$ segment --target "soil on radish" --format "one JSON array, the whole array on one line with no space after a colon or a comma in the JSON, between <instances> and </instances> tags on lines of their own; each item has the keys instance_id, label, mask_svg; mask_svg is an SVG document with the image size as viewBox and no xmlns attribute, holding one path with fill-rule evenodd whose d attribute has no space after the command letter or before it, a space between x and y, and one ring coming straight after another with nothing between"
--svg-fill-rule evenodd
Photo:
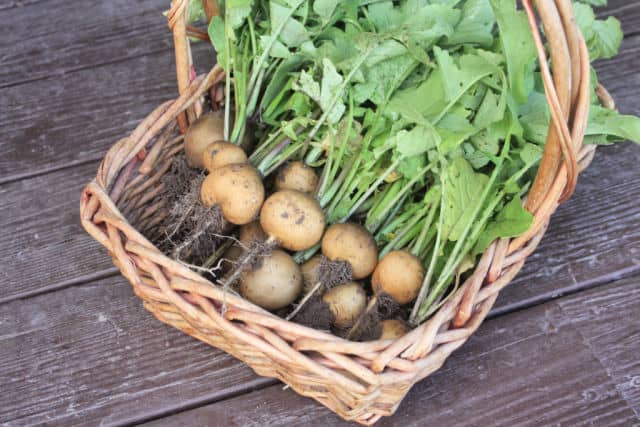
<instances>
[{"instance_id":1,"label":"soil on radish","mask_svg":"<svg viewBox=\"0 0 640 427\"><path fill-rule=\"evenodd\" d=\"M330 330L331 326L334 321L334 316L329 307L322 299L321 295L315 294L317 295L312 296L308 302L292 320L297 323L316 329L325 330Z\"/></svg>"},{"instance_id":2,"label":"soil on radish","mask_svg":"<svg viewBox=\"0 0 640 427\"><path fill-rule=\"evenodd\" d=\"M329 289L352 280L352 270L351 266L348 262L339 260L336 261L332 261L322 255L319 267L319 277L325 289Z\"/></svg>"},{"instance_id":3,"label":"soil on radish","mask_svg":"<svg viewBox=\"0 0 640 427\"><path fill-rule=\"evenodd\" d=\"M239 247L241 251L236 259L226 259L232 265L227 271L221 281L225 287L231 287L235 288L240 277L243 272L250 269L254 271L262 267L263 258L269 256L277 246L269 242L265 242L254 239L248 246L244 245Z\"/></svg>"},{"instance_id":4,"label":"soil on radish","mask_svg":"<svg viewBox=\"0 0 640 427\"><path fill-rule=\"evenodd\" d=\"M406 320L407 316L402 307L397 304L397 302L387 295L383 294L379 296L373 309L369 311L365 311L362 316L352 330L347 331L345 336L349 335L349 338L356 341L369 341L378 339L382 332L381 321L396 318Z\"/></svg>"},{"instance_id":5,"label":"soil on radish","mask_svg":"<svg viewBox=\"0 0 640 427\"><path fill-rule=\"evenodd\" d=\"M220 209L216 206L208 208L202 205L199 197L201 184L204 179L204 174L198 170L188 166L185 156L181 155L175 158L170 169L162 178L166 191L163 196L167 202L168 214L161 226L162 232L162 238L158 243L162 251L175 259L197 265L203 265L221 242L220 236L228 225L225 220Z\"/></svg>"},{"instance_id":6,"label":"soil on radish","mask_svg":"<svg viewBox=\"0 0 640 427\"><path fill-rule=\"evenodd\" d=\"M352 270L350 264L344 261L332 261L321 255L321 260L318 268L320 281L322 284L322 292L316 292L296 315L292 320L297 323L317 329L329 330L334 321L334 317L328 305L322 300L322 296L325 291L334 287L352 280ZM307 288L311 288L315 284L306 284Z\"/></svg>"}]
</instances>

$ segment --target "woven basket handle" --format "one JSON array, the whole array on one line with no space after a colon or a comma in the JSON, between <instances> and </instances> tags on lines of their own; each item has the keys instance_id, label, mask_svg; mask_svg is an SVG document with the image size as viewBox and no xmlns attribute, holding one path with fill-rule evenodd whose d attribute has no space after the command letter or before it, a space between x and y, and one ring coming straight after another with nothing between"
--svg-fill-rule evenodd
<instances>
[{"instance_id":1,"label":"woven basket handle","mask_svg":"<svg viewBox=\"0 0 640 427\"><path fill-rule=\"evenodd\" d=\"M207 32L188 25L187 22L189 4L189 0L172 0L170 9L167 14L168 23L169 27L173 34L176 63L176 73L179 92L181 95L187 91L191 82L195 79L195 72L193 65L190 38L194 38L209 42L209 38ZM194 108L191 108L178 116L177 120L180 131L184 133L189 125L198 115ZM204 9L208 21L214 16L219 15L219 8L216 0L202 0Z\"/></svg>"},{"instance_id":2,"label":"woven basket handle","mask_svg":"<svg viewBox=\"0 0 640 427\"><path fill-rule=\"evenodd\" d=\"M551 122L542 160L535 180L527 200L526 206L532 213L537 213L545 200L551 198L555 199L558 195L553 193L554 188L553 184L556 179L566 179L565 185L561 186L558 202L562 202L570 197L575 188L578 173L577 154L583 141L589 110L590 64L586 44L576 24L572 6L570 0L534 0L547 38L554 73L549 71L547 57L530 0L523 0L538 53L545 91L551 114Z\"/></svg>"},{"instance_id":3,"label":"woven basket handle","mask_svg":"<svg viewBox=\"0 0 640 427\"><path fill-rule=\"evenodd\" d=\"M589 107L590 64L586 44L576 24L571 0L533 0L546 34L553 71L549 69L547 55L537 23L532 0L521 0L527 14L538 54L547 99L551 114L551 121L542 159L534 182L526 201L526 208L541 219L549 216L559 203L569 198L574 191L579 170L578 155L585 133ZM188 90L189 85L194 77L192 57L189 37L207 38L206 34L187 27L189 0L173 0L168 15L169 28L173 31L178 89L181 94ZM192 108L178 116L178 125L183 133L197 115ZM216 0L203 0L208 18L219 13ZM530 237L539 230L534 229L527 233Z\"/></svg>"},{"instance_id":4,"label":"woven basket handle","mask_svg":"<svg viewBox=\"0 0 640 427\"><path fill-rule=\"evenodd\" d=\"M531 0L523 0L522 3L527 15L537 51L545 92L551 115L551 121L543 154L535 180L525 202L525 207L534 214L534 222L528 231L510 242L508 253L512 253L523 246L544 227L548 220L559 204L571 196L575 188L579 171L578 156L582 146L589 112L590 64L587 46L577 26L572 5L570 0L533 0L545 33L553 67L553 73L549 68L548 58L540 32Z\"/></svg>"}]
</instances>

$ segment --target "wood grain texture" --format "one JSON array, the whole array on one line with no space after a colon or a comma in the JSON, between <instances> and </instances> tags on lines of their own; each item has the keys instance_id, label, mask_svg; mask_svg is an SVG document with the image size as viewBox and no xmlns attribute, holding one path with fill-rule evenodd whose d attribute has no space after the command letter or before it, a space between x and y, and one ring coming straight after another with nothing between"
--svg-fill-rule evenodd
<instances>
[{"instance_id":1,"label":"wood grain texture","mask_svg":"<svg viewBox=\"0 0 640 427\"><path fill-rule=\"evenodd\" d=\"M77 70L94 68L163 51L171 59L173 50L173 39L163 12L169 8L169 3L158 0L142 0L134 2L127 0L112 0L108 2L95 0L33 0L0 5L0 17L3 23L3 38L0 42L0 56L3 66L0 70L0 88L23 84L42 79L64 79ZM201 73L211 66L212 48L204 42L194 45L196 51L201 53L196 64ZM175 72L173 68L164 77L171 80Z\"/></svg>"},{"instance_id":2,"label":"wood grain texture","mask_svg":"<svg viewBox=\"0 0 640 427\"><path fill-rule=\"evenodd\" d=\"M0 179L17 179L30 174L74 164L99 159L110 145L128 133L148 112L175 93L175 83L165 78L172 66L172 58L164 53L133 59L129 61L74 73L73 78L42 80L27 85L5 89L0 92L1 103L7 106L8 113L0 118Z\"/></svg>"},{"instance_id":3,"label":"wood grain texture","mask_svg":"<svg viewBox=\"0 0 640 427\"><path fill-rule=\"evenodd\" d=\"M23 7L29 5L34 4L45 1L47 0L7 0L1 4L0 5L0 11L5 11L9 9Z\"/></svg>"},{"instance_id":4,"label":"wood grain texture","mask_svg":"<svg viewBox=\"0 0 640 427\"><path fill-rule=\"evenodd\" d=\"M270 380L256 377L249 368L227 355L159 322L143 309L140 300L133 295L131 287L119 276L0 306L0 423L6 422L12 425L117 425L164 413L172 408L190 406L194 402L213 401L265 383Z\"/></svg>"},{"instance_id":5,"label":"wood grain texture","mask_svg":"<svg viewBox=\"0 0 640 427\"><path fill-rule=\"evenodd\" d=\"M619 281L613 286L600 288L559 299L557 303L583 337L584 341L615 383L618 391L628 402L640 419L640 290L640 278Z\"/></svg>"},{"instance_id":6,"label":"wood grain texture","mask_svg":"<svg viewBox=\"0 0 640 427\"><path fill-rule=\"evenodd\" d=\"M19 422L30 423L49 417L63 424L73 419L63 408L70 404L75 414L89 420L105 417L115 422L129 417L139 420L215 400L230 394L241 393L259 385L273 384L272 380L256 377L239 362L162 325L145 312L123 277L116 276L106 280L0 306L0 334L13 339L3 340L4 356L0 354L0 360L19 360L27 367L36 363L41 352L46 352L49 366L56 366L66 360L76 361L82 358L90 373L65 387L66 392L59 398L51 397L54 388L35 388L29 393L22 388L16 390L25 394L26 407L9 409ZM14 297L64 284L67 279L111 269L111 261L107 254L81 230L77 216L77 200L81 184L94 176L96 164L89 164L14 183L0 187L0 228L6 230L6 242L0 250L0 272L3 276L2 297ZM554 261L563 265L583 250L599 259L598 269L585 263L585 270L575 270L587 280L613 268L636 265L637 259L628 255L640 247L637 226L640 206L637 205L638 177L624 175L614 187L613 195L607 197L604 190L587 198L579 189L566 216L555 218L559 234L549 233L541 252L558 251ZM532 259L526 279L505 289L502 304L519 303L518 298L536 297L544 293L562 292L575 285L568 277L545 269L548 259L541 255ZM618 165L620 170L640 159L636 146L606 147L591 172L596 177L607 174ZM96 343L95 353L86 345L55 345L55 340L40 337L28 317L43 310L54 330L66 328L77 331L67 342ZM603 225L594 227L609 230L609 216L616 214L615 228L601 239L584 235L567 252L566 241L580 231L581 224L570 225L577 217L570 212L582 212L580 220ZM116 320L118 330L127 336L127 340L105 338L103 328L110 325L63 311L66 306L78 306L86 313L101 313L103 317ZM118 366L110 365L112 382L91 384L90 380L107 357L131 357L131 366L122 372ZM210 381L199 363L192 365L189 360L210 358L217 362L206 367L214 371L224 368L246 370L230 382ZM165 351L156 343L171 335L172 351L184 351L185 365L155 358ZM12 390L20 384L9 380L25 374L23 370L13 371L6 365L0 367L0 372L12 371L1 379L5 390ZM138 396L151 404L133 408L128 406L129 396ZM633 387L635 377L627 378L623 364L619 376L624 388ZM63 371L57 376L38 378L41 382L57 384L70 371ZM186 382L164 386L165 378L188 377ZM43 341L34 354L24 353L34 342ZM135 381L129 381L130 369L140 369ZM46 197L33 198L36 189L44 189ZM491 349L492 343L488 340L478 345ZM116 390L113 397L104 397L110 388ZM130 352L131 342L138 343L135 352ZM623 334L628 325L621 324L618 329ZM26 415L21 411L35 411L36 415ZM154 360L141 361L153 354ZM610 287L602 287L605 296ZM144 382L145 375L154 380ZM10 408L8 401L0 406ZM613 261L622 259L627 265ZM637 300L629 300L630 308ZM599 203L590 206L592 199ZM10 416L8 411L0 419Z\"/></svg>"},{"instance_id":7,"label":"wood grain texture","mask_svg":"<svg viewBox=\"0 0 640 427\"><path fill-rule=\"evenodd\" d=\"M631 279L487 321L469 341L449 358L442 369L415 386L392 417L383 419L376 425L385 426L483 425L500 426L581 425L624 426L637 423L638 404L635 400L640 372L637 356L640 329L637 322L640 304L639 277ZM281 426L298 425L337 426L348 425L314 401L276 385L235 398L209 405L145 424L149 426ZM620 384L615 375L616 371L625 378L635 378ZM606 325L617 324L609 340ZM599 345L609 345L608 350L601 349Z\"/></svg>"},{"instance_id":8,"label":"wood grain texture","mask_svg":"<svg viewBox=\"0 0 640 427\"><path fill-rule=\"evenodd\" d=\"M637 163L640 159L640 147L630 144L624 144L605 148L599 150L591 167L581 175L576 192L570 201L560 207L552 217L550 226L539 247L528 259L523 269L512 283L501 292L495 307L499 310L510 310L591 286L622 278L640 271L640 211L638 200L640 189L640 176L637 172Z\"/></svg>"},{"instance_id":9,"label":"wood grain texture","mask_svg":"<svg viewBox=\"0 0 640 427\"><path fill-rule=\"evenodd\" d=\"M116 271L107 252L84 231L80 224L78 204L82 187L96 174L97 164L92 163L0 186L0 228L3 232L0 248L0 280L4 285L0 287L0 301L24 297L32 294L54 289L87 276L112 274Z\"/></svg>"},{"instance_id":10,"label":"wood grain texture","mask_svg":"<svg viewBox=\"0 0 640 427\"><path fill-rule=\"evenodd\" d=\"M169 7L168 3L155 0L132 1L128 0L52 0L44 3L31 4L2 11L1 17L5 31L0 49L0 55L3 59L3 66L0 70L0 87L6 87L45 78L64 78L68 73L78 69L84 69L146 55L153 52L165 51L169 57L172 47L172 37L162 13Z\"/></svg>"},{"instance_id":11,"label":"wood grain texture","mask_svg":"<svg viewBox=\"0 0 640 427\"><path fill-rule=\"evenodd\" d=\"M277 385L270 379L256 377L247 367L232 358L158 322L144 311L124 279L114 277L0 306L0 420L17 425L31 425L46 422L53 425L68 425L72 423L120 425L154 418L204 404L210 405L166 419L156 425L285 425L342 425L328 410ZM399 409L398 415L380 425L446 425L467 424L471 418L480 425L493 425L497 419L504 425L551 424L575 425L597 419L596 425L629 425L635 416L629 405L638 410L638 381L640 367L636 358L639 334L640 278L636 277L487 321L465 346L454 354L441 371L417 385ZM242 393L238 398L210 404ZM244 395L247 391L258 388L262 390Z\"/></svg>"},{"instance_id":12,"label":"wood grain texture","mask_svg":"<svg viewBox=\"0 0 640 427\"><path fill-rule=\"evenodd\" d=\"M178 95L174 79L166 77L173 74L173 58L166 51L96 68L75 72L71 78L42 80L26 85L0 90L0 110L7 113L0 115L0 182L15 180L77 164L100 159L111 145L127 134L160 103Z\"/></svg>"},{"instance_id":13,"label":"wood grain texture","mask_svg":"<svg viewBox=\"0 0 640 427\"><path fill-rule=\"evenodd\" d=\"M139 29L140 40L127 40L124 47L108 40L119 37L104 27L104 52L96 51L95 55L105 65L91 64L92 54L82 53L73 61L81 65L75 70L51 71L59 69L53 64L41 65L50 77L21 85L0 89L0 160L0 184L91 161L99 160L110 146L133 129L137 123L162 102L177 96L174 59L170 48L126 54L127 50L134 50L143 39L148 43L154 39L143 31L144 26ZM199 71L203 72L213 65L215 59L209 46L201 42L193 48L198 58ZM150 16L164 30L164 19L158 12ZM106 52L125 52L120 60L115 60ZM12 74L24 75L27 71L13 70ZM12 54L0 52L0 57ZM107 6L111 2L100 2ZM11 52L20 50L12 47ZM59 58L54 52L52 58Z\"/></svg>"},{"instance_id":14,"label":"wood grain texture","mask_svg":"<svg viewBox=\"0 0 640 427\"><path fill-rule=\"evenodd\" d=\"M626 0L609 0L607 7L598 7L594 8L596 14L599 19L604 19L609 16L613 16L620 20L624 34L627 36L635 35L640 33L640 7L637 2Z\"/></svg>"}]
</instances>

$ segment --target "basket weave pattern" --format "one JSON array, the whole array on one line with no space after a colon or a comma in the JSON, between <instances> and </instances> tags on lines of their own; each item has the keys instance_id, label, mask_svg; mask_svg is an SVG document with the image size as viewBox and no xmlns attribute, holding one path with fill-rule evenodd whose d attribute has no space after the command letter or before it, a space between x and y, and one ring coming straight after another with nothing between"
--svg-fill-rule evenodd
<instances>
[{"instance_id":1,"label":"basket weave pattern","mask_svg":"<svg viewBox=\"0 0 640 427\"><path fill-rule=\"evenodd\" d=\"M149 310L160 320L239 358L261 375L280 379L300 394L314 398L344 418L371 425L381 417L392 414L412 385L438 369L452 352L463 344L482 322L493 305L500 290L510 282L539 243L558 204L572 193L578 175L592 160L595 147L582 145L588 113L589 95L589 62L585 43L576 26L570 0L536 0L536 8L544 28L554 69L551 74L530 1L524 1L538 50L552 120L542 162L525 206L536 216L531 229L519 238L496 240L483 254L474 272L430 319L397 341L352 342L281 319L210 282L184 265L165 256L149 240L168 212L162 197L164 189L160 179L168 171L173 157L183 149L181 131L205 109L203 96L224 79L224 72L217 66L206 75L192 78L191 55L187 37L193 33L185 24L188 0L174 0L168 16L174 36L180 97L159 106L133 132L110 149L99 168L97 176L84 190L81 201L81 220L85 229L109 251L114 261ZM597 89L605 106L613 108L613 101L602 87Z\"/></svg>"}]
</instances>

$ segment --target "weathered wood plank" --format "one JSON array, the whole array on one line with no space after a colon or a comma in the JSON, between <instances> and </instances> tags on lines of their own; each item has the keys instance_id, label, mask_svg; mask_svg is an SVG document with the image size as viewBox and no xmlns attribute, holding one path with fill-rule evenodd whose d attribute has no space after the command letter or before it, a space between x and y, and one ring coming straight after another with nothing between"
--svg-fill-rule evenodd
<instances>
[{"instance_id":1,"label":"weathered wood plank","mask_svg":"<svg viewBox=\"0 0 640 427\"><path fill-rule=\"evenodd\" d=\"M93 67L164 50L169 55L172 48L172 37L162 13L169 7L169 3L155 0L148 0L133 2L125 0L100 1L96 0L84 1L53 0L44 3L32 4L0 12L5 32L0 50L3 66L0 70L0 88L54 76L59 78L76 69Z\"/></svg>"},{"instance_id":2,"label":"weathered wood plank","mask_svg":"<svg viewBox=\"0 0 640 427\"><path fill-rule=\"evenodd\" d=\"M231 369L239 369L237 363L217 360L214 364L210 359L224 357L204 346L172 330L168 330L169 341L175 341L177 347L185 349L185 354L177 354L163 348L160 342L166 337L162 332L165 328L142 313L142 308L130 291L113 291L113 293L102 294L92 287L103 287L93 282L91 285L77 287L72 290L58 292L29 299L25 302L14 302L0 307L0 329L2 333L0 340L5 341L0 348L0 354L6 351L0 359L12 363L20 363L12 377L0 376L3 390L20 384L19 395L26 404L33 404L27 409L14 407L12 414L25 414L18 421L24 423L35 423L45 419L49 413L47 407L54 405L50 411L64 414L58 419L52 421L64 424L75 421L85 423L85 414L99 414L92 418L96 422L105 417L105 423L130 421L160 414L167 411L217 399L246 389L242 383L249 381L249 386L268 383L268 380L257 379L250 373L239 375L226 373L229 377L208 377L209 373L228 363ZM0 229L25 227L18 233L11 234L12 252L8 250L0 256L1 268L15 260L10 259L20 244L31 240L31 246L20 255L25 257L24 266L31 266L31 270L35 270L34 277L27 277L24 282L39 281L46 286L64 283L66 275L73 281L77 271L55 271L53 276L37 276L43 271L52 272L51 260L73 265L63 260L73 258L77 265L85 266L84 262L88 262L86 271L110 271L99 269L98 256L109 266L108 258L102 253L95 252L97 246L89 243L88 237L83 235L87 240L81 241L65 242L65 239L73 239L80 236L78 228L65 228L72 224L77 224L77 217L66 219L62 222L57 218L49 218L42 220L37 211L50 215L57 215L61 212L69 213L77 211L77 199L80 188L63 188L63 183L83 183L93 175L95 164L86 167L82 166L21 182L15 182L7 186L0 187L0 200L9 202L7 206L0 207L0 224L7 218L10 219ZM129 110L127 125L132 126L147 112L160 101L172 96L174 89L173 79L166 79L165 76L174 76L170 54L150 55L142 61L148 67L141 71L149 73L150 82L146 87L144 79L137 79L124 90L111 96L114 89L118 90L117 79L109 79L110 72L103 72L98 70L103 69L115 70L112 66L102 67L90 72L78 71L70 78L75 80L67 86L62 85L57 79L52 79L41 85L35 90L24 89L38 83L31 83L24 85L23 89L29 94L30 108L44 106L38 110L41 118L51 115L50 111L56 111L62 103L60 99L52 99L78 85L76 78L91 76L96 74L99 84L93 83L82 86L89 95L85 101L81 91L75 92L71 99L74 110L65 112L67 118L78 117L82 119L82 127L90 126L97 119L93 114L86 115L86 111L100 111L100 118L110 120L123 95L133 93L129 98L139 97L144 99L144 109L135 110L141 112L138 117ZM590 248L588 238L571 249L575 251L587 251L585 256L591 256L600 262L595 264L583 263L584 257L571 254L579 264L593 269L593 265L607 267L613 264L613 272L633 270L637 264L627 264L623 258L625 253L637 253L637 235L632 234L629 240L624 240L628 234L624 231L634 230L632 221L637 221L637 211L630 214L627 208L631 199L613 207L619 216L630 215L616 222L613 235L602 229L607 225L605 221L607 215L604 211L615 199L604 199L599 203L591 204L591 207L580 204L573 208L567 207L566 215L573 217L578 209L593 209L599 214L596 218L595 229L608 233L600 236L596 249ZM79 133L86 139L69 136L77 134L81 126L70 120L67 124L62 120L53 123L61 129L52 136L68 142L66 154L77 155L71 162L66 162L64 156L55 157L58 152L38 152L40 145L35 143L31 148L35 152L30 154L32 163L22 163L23 168L35 163L43 172L43 168L53 158L54 169L76 163L86 162L99 157L101 152L125 132L117 132L114 127L111 135L100 137L96 142L92 142L88 157L83 153L77 153L70 148L72 140L76 147L78 141L89 140L103 127L97 126L85 134ZM606 70L610 70L616 81L608 86L615 88L614 92L626 95L620 104L625 110L625 105L635 105L632 100L638 85L634 83L638 77L632 61L627 61L633 65L622 67L606 66ZM569 260L558 259L555 266L559 268L556 272L549 271L543 276L535 276L537 269L533 264L530 284L538 283L544 277L555 277L559 286L571 286L571 275L569 270L563 274L563 265L574 260L570 256ZM31 208L33 201L28 201L24 196L33 190L52 186L46 201L37 198L38 205ZM45 371L42 377L31 377L32 383L22 384L16 379L23 378L27 370L19 370L23 364L36 374L39 370ZM571 230L584 230L583 224L573 222L569 229L559 226L556 232L568 236ZM157 62L161 56L167 59L165 66L167 73L161 73L158 68L147 62L154 57ZM616 170L609 181L615 182L617 178L617 168L621 168L624 164L619 162L620 158L614 158L609 165L610 170ZM126 68L118 74L124 80L136 76L135 72L138 68ZM110 284L113 288L128 289L121 280L109 279L99 282ZM627 187L618 187L616 191L628 193L629 189L639 188L636 182L627 179ZM604 412L613 416L617 407L607 397ZM109 340L105 336L106 332L95 327L111 327L116 337ZM594 186L596 193L587 198L585 202L592 202L591 198L601 199L605 196L599 192L601 187ZM16 96L6 106L17 107L21 101L19 92L15 91ZM18 268L10 271L9 282L26 271ZM614 356L620 358L633 367L623 349ZM532 284L524 296L535 298L537 289ZM96 109L95 105L88 101L89 97L100 101L106 109ZM627 158L633 152L625 148L615 155ZM30 235L30 225L36 225L35 230L44 230L46 237L42 237L37 231ZM158 95L149 102L147 95L159 86ZM566 247L559 245L556 250L560 257L568 252ZM619 251L611 245L602 247L603 243L613 241L619 242ZM62 390L63 396L60 406L49 400L59 396ZM29 397L27 389L36 389L39 397ZM596 184L608 181L607 175L603 175L597 180L592 181ZM607 395L609 388L596 389L596 397L600 399L601 390ZM4 94L9 88L0 92L0 105L4 108ZM593 336L589 342L597 343L602 341L602 336ZM96 391L93 387L96 377L103 388ZM76 329L86 335L81 336L72 336L70 331ZM44 240L44 248L38 248L34 239ZM615 372L612 367L609 373L624 376L628 371ZM633 376L628 383L628 387L637 387ZM615 331L623 338L625 329L621 327ZM212 385L220 382L222 378L222 388L212 389ZM130 101L128 108L135 109L138 103ZM25 217L26 222L16 222L15 217ZM51 336L45 331L38 331L42 327L50 328ZM38 319L37 313L45 313L44 321ZM123 367L114 365L124 365L126 373L114 371ZM596 354L601 363L608 357ZM233 377L240 388L231 387ZM109 310L100 317L100 310L105 307ZM129 413L133 414L134 418L119 418ZM637 55L637 44L629 52ZM62 351L65 347L72 349L74 354ZM63 131L65 125L72 129L67 134ZM574 277L579 277L578 286L582 283L582 278L573 272ZM16 179L21 175L14 173L9 179ZM553 287L545 287L543 291L552 292ZM15 308L18 303L24 307L24 311ZM31 331L20 328L25 325L35 330ZM169 92L169 96L160 96L161 91ZM69 250L70 247L78 248L77 254ZM27 236L27 240L21 240L18 234ZM585 273L585 281L594 279ZM627 399L631 401L636 398L631 393ZM95 345L106 340L107 346ZM163 368L164 373L158 374L158 366ZM54 299L58 294L63 295L62 300ZM5 157L3 152L0 156L0 165ZM0 404L2 408L10 408L10 405ZM31 354L26 360L22 360L22 356ZM65 383L65 375L70 376L70 380ZM49 184L60 179L60 184ZM122 358L109 360L109 356ZM95 143L102 145L94 150ZM47 287L34 290L38 293ZM114 316L116 326L111 326ZM202 375L194 371L206 371ZM456 390L464 390L463 384ZM82 289L91 289L83 294ZM158 358L149 358L150 353ZM620 261L611 263L612 258ZM3 193L9 187L10 193ZM165 351L170 352L169 356L165 356ZM20 400L14 398L12 404ZM23 140L13 139L14 143ZM5 212L12 216L6 218ZM623 422L629 418L621 417ZM128 59L124 64L131 64ZM159 77L155 81L153 75ZM507 289L515 289L515 285ZM55 90L49 90L53 85ZM62 313L59 318L56 313ZM291 398L288 393L285 398ZM82 178L86 172L86 179ZM25 413L34 410L34 413ZM95 353L90 352L95 348ZM12 121L16 121L15 115Z\"/></svg>"},{"instance_id":3,"label":"weathered wood plank","mask_svg":"<svg viewBox=\"0 0 640 427\"><path fill-rule=\"evenodd\" d=\"M1 187L0 199L6 203L0 211L1 224L0 228L8 232L7 243L0 248L1 271L8 276L2 281L10 285L2 288L4 292L22 292L35 283L42 288L62 282L66 278L110 268L110 257L80 229L77 216L77 199L81 184L94 174L96 166L92 164L62 171ZM115 295L99 296L101 284L90 287L100 301L109 301L126 306L130 311L128 319L144 319L127 321L131 323L144 322L144 331L132 330L126 324L119 328L129 334L131 341L155 340L164 334L164 327L148 317L130 291L118 291ZM631 199L618 209L626 209L630 216L622 216L621 222L628 221L620 230L627 230L632 234L618 233L612 238L621 250L638 248L640 244L633 225L637 224L638 206L631 191ZM625 161L632 162L640 159L632 157L638 150L628 145L612 156L605 156L603 161L594 165L594 171L615 169L615 164L624 169ZM530 277L530 292L552 292L557 285L560 290L573 284L562 276L546 281L543 276ZM598 254L598 246L606 245L602 257L603 266L610 257L632 261L634 256L625 256L625 252L616 252L606 244L608 240L598 241L596 248L589 246L589 239L581 239L576 247L580 250L590 250ZM591 216L607 218L607 206L614 204L613 199L595 197L601 202L590 207L579 204L570 211L577 212L583 211L587 219ZM195 394L188 399L174 401L162 400L164 395L160 393L159 401L163 402L156 407L145 407L143 417L148 413L157 415L164 405L175 404L177 408L183 408L194 401L209 401L209 394L202 400ZM77 291L80 295L87 295L84 285L35 298L40 301L53 298L54 310L58 310L58 294L63 294L62 298L73 298ZM105 354L118 353L126 350L127 345L116 340L112 347L99 350ZM520 292L521 283L508 287L503 294L507 302L519 296L512 292ZM249 375L240 379L234 391L245 390L240 383L248 381L251 386L264 380ZM158 367L162 365L162 371L170 373L171 368L162 363L149 363L149 376L157 375ZM532 264L531 273L544 271L545 257L537 257ZM37 188L45 188L48 196L40 198L36 204L29 195ZM123 279L113 279L103 281L114 285L128 288ZM631 179L625 184L632 188L640 188L636 178L624 176ZM129 393L133 394L142 393L140 383L134 383ZM122 315L119 311L113 315L105 308L105 315L118 318ZM560 224L571 221L573 217L567 214ZM562 239L562 235L549 234L549 239ZM186 375L196 375L185 367L181 372ZM14 329L8 334L23 334L21 330ZM67 357L63 354L51 354L52 358ZM558 253L564 253L563 246L559 243ZM582 200L579 192L573 203ZM140 350L136 357L143 357L144 351ZM74 321L61 319L62 323L66 324ZM104 414L102 407L98 407L98 414ZM196 351L207 352L206 346ZM73 262L61 261L61 252L65 259ZM22 322L24 328L30 324ZM61 218L59 212L66 212ZM605 152L613 150L608 147ZM24 303L16 302L9 305Z\"/></svg>"},{"instance_id":4,"label":"weathered wood plank","mask_svg":"<svg viewBox=\"0 0 640 427\"><path fill-rule=\"evenodd\" d=\"M596 61L595 65L601 82L604 84L614 97L619 110L627 114L638 114L638 106L630 92L635 89L640 81L640 77L637 71L640 64L640 59L638 54L640 50L640 34L635 36L626 38L623 40L619 56L611 60L606 60Z\"/></svg>"},{"instance_id":5,"label":"weathered wood plank","mask_svg":"<svg viewBox=\"0 0 640 427\"><path fill-rule=\"evenodd\" d=\"M585 342L591 349L592 354L596 357L616 384L617 390L629 403L640 420L640 358L638 354L640 347L640 279L623 280L614 286L598 288L587 292L583 292L557 300L558 304L581 334Z\"/></svg>"},{"instance_id":6,"label":"weathered wood plank","mask_svg":"<svg viewBox=\"0 0 640 427\"><path fill-rule=\"evenodd\" d=\"M0 281L5 285L0 288L0 301L22 297L31 294L53 289L87 276L108 274L116 271L108 254L81 228L79 216L79 199L82 188L95 174L98 164L93 163L0 186L0 228L3 232L0 248Z\"/></svg>"},{"instance_id":7,"label":"weathered wood plank","mask_svg":"<svg viewBox=\"0 0 640 427\"><path fill-rule=\"evenodd\" d=\"M131 287L120 276L106 279L0 306L0 420L11 425L118 425L161 413L166 410L208 400L213 401L265 383L270 380L255 376L251 370L227 355L160 323L142 308L142 304L133 294Z\"/></svg>"},{"instance_id":8,"label":"weathered wood plank","mask_svg":"<svg viewBox=\"0 0 640 427\"><path fill-rule=\"evenodd\" d=\"M0 117L0 183L101 158L110 146L128 133L150 112L160 103L177 96L176 84L172 76L174 71L173 56L163 52L97 68L75 72L73 78L40 80L24 86L7 88L0 91L0 109L4 112Z\"/></svg>"},{"instance_id":9,"label":"weathered wood plank","mask_svg":"<svg viewBox=\"0 0 640 427\"><path fill-rule=\"evenodd\" d=\"M496 304L496 310L508 310L529 305L534 302L551 298L599 283L603 283L636 273L640 271L640 213L637 195L640 179L635 164L640 158L640 148L631 144L625 144L613 147L604 147L599 150L591 167L581 175L576 193L571 200L559 208L552 218L550 227L537 250L529 257L523 269L513 282L500 295Z\"/></svg>"},{"instance_id":10,"label":"weathered wood plank","mask_svg":"<svg viewBox=\"0 0 640 427\"><path fill-rule=\"evenodd\" d=\"M61 19L71 20L63 25L51 19L49 10L40 10L41 18L48 23L42 33L35 31L39 38L57 40L65 49L47 46L36 40L32 51L25 47L20 48L10 41L0 49L3 65L0 70L0 87L3 81L2 73L6 71L7 75L33 78L33 72L42 72L47 78L16 86L4 88L0 92L0 109L4 112L0 117L0 183L14 180L92 160L98 160L115 141L127 133L147 114L161 102L176 96L175 68L170 35L164 18L160 13L167 4L151 0L141 3L144 7L131 19L127 14L137 10L138 3L121 0L115 3L101 1L93 10L88 6L62 1L59 7L68 13L60 13ZM215 63L211 48L203 42L193 46L199 72L205 71ZM73 28L73 24L86 25L96 33L79 40L65 38L78 36L84 31L67 31L65 25ZM76 9L95 14L86 24L74 13ZM7 21L18 26L32 27L17 19ZM13 55L24 57L13 67ZM6 34L20 35L16 28ZM42 59L39 63L34 63L33 58ZM1 20L7 12L0 12ZM76 55L70 59L64 55Z\"/></svg>"},{"instance_id":11,"label":"weathered wood plank","mask_svg":"<svg viewBox=\"0 0 640 427\"><path fill-rule=\"evenodd\" d=\"M25 6L45 1L47 0L8 0L1 4L0 5L0 11L4 11L9 9L22 7Z\"/></svg>"},{"instance_id":12,"label":"weathered wood plank","mask_svg":"<svg viewBox=\"0 0 640 427\"><path fill-rule=\"evenodd\" d=\"M154 418L180 410L217 401L258 387L266 389L161 420L161 425L238 425L291 422L318 425L338 425L338 420L321 407L278 386L268 387L274 381L260 378L234 359L160 323L144 311L124 279L114 277L0 306L0 419L18 425L48 423L65 426L72 423L117 425ZM490 320L460 351L456 352L441 371L416 386L389 425L402 425L445 422L467 424L472 420L480 425L499 419L505 424L546 424L560 422L571 426L597 418L599 425L628 425L634 416L627 404L637 405L637 378L640 368L634 356L637 351L640 282L638 277Z\"/></svg>"},{"instance_id":13,"label":"weathered wood plank","mask_svg":"<svg viewBox=\"0 0 640 427\"><path fill-rule=\"evenodd\" d=\"M487 321L471 339L447 361L443 369L416 385L392 417L380 421L380 426L459 425L498 425L513 426L542 425L632 425L638 420L630 404L640 409L636 400L640 370L637 354L640 331L637 319L640 314L640 278L636 278L610 285ZM146 424L150 426L165 426L268 425L272 426L301 425L334 426L347 425L316 402L276 385L237 397L184 412Z\"/></svg>"}]
</instances>

